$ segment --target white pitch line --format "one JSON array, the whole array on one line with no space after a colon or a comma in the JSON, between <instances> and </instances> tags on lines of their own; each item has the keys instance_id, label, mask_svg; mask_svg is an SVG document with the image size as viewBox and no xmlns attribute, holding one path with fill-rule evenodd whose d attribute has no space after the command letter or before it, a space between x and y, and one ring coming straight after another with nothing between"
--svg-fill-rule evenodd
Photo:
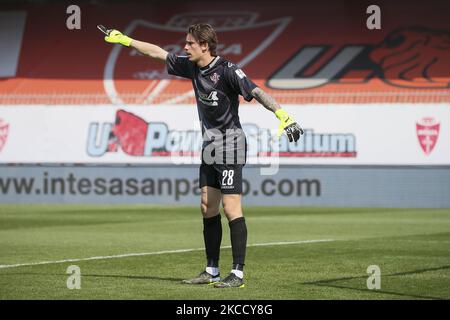
<instances>
[{"instance_id":1,"label":"white pitch line","mask_svg":"<svg viewBox=\"0 0 450 320\"><path fill-rule=\"evenodd\" d=\"M85 258L68 259L62 260L37 262L6 265L0 265L0 269L13 268L25 266L45 265L50 264L57 264L61 263L74 262L96 260L102 260L119 258L140 256L157 255L175 253L182 253L186 252L201 251L205 248L193 248L189 249L170 250L153 252L141 253L133 253L116 255L106 256L100 256ZM282 245L286 245L301 244L312 243L329 242L336 241L333 239L320 239L316 240L307 240L287 242L276 242L266 243L252 244L246 246L248 247L273 246ZM224 246L220 249L226 249L231 248L231 246Z\"/></svg>"}]
</instances>

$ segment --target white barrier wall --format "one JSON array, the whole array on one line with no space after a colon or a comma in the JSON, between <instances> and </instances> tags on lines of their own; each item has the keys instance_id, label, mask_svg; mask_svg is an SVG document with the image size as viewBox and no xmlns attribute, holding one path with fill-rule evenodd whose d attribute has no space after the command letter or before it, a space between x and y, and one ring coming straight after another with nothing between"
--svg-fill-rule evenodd
<instances>
[{"instance_id":1,"label":"white barrier wall","mask_svg":"<svg viewBox=\"0 0 450 320\"><path fill-rule=\"evenodd\" d=\"M258 104L246 104L240 107L240 118L246 132L249 145L249 164L261 164L277 161L281 164L372 165L450 165L450 104L332 105L287 105L283 107L305 128L305 135L296 143L289 143L284 135L279 141L275 135L278 124L276 117ZM198 163L202 140L196 107L192 105L162 106L80 106L0 106L0 163L131 163L187 164Z\"/></svg>"}]
</instances>

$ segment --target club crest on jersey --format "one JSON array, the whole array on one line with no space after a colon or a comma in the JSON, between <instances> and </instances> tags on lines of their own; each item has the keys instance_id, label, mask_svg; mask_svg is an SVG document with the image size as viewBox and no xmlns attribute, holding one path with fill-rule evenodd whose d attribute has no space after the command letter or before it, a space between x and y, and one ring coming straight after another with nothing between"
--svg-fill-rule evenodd
<instances>
[{"instance_id":1,"label":"club crest on jersey","mask_svg":"<svg viewBox=\"0 0 450 320\"><path fill-rule=\"evenodd\" d=\"M199 92L199 100L204 104L210 106L218 106L218 103L219 99L217 95L217 91L213 91L208 94L203 93Z\"/></svg>"},{"instance_id":2,"label":"club crest on jersey","mask_svg":"<svg viewBox=\"0 0 450 320\"><path fill-rule=\"evenodd\" d=\"M211 81L213 81L215 85L216 85L220 78L220 75L216 73L214 73L214 74L210 76Z\"/></svg>"}]
</instances>

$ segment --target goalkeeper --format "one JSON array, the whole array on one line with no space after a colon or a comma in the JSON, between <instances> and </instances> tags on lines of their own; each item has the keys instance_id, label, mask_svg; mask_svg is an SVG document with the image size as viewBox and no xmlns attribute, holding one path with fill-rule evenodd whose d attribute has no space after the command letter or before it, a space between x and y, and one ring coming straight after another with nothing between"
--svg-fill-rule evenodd
<instances>
[{"instance_id":1,"label":"goalkeeper","mask_svg":"<svg viewBox=\"0 0 450 320\"><path fill-rule=\"evenodd\" d=\"M105 41L135 48L144 55L165 62L169 74L186 78L192 80L203 135L202 162L199 172L199 179L201 191L201 210L203 217L203 231L206 256L206 268L197 276L182 282L189 284L199 284L214 283L215 288L244 287L244 269L247 241L247 228L241 205L242 183L242 170L246 160L246 139L238 117L239 95L243 96L246 101L250 101L254 98L267 109L273 112L279 120L278 136L285 132L290 142L296 142L304 132L291 116L270 96L252 82L238 66L217 55L218 40L215 30L208 24L199 24L190 25L187 34L184 48L186 55L180 56L168 52L156 45L132 39L116 30L103 30L107 34ZM221 202L230 230L233 260L230 274L224 278L220 278L219 260L222 232L220 209Z\"/></svg>"}]
</instances>

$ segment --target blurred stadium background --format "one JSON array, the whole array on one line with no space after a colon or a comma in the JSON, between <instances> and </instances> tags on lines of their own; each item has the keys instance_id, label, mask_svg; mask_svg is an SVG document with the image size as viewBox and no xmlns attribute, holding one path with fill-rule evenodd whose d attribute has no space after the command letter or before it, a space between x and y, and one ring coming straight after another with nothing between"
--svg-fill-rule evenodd
<instances>
[{"instance_id":1,"label":"blurred stadium background","mask_svg":"<svg viewBox=\"0 0 450 320\"><path fill-rule=\"evenodd\" d=\"M252 1L43 1L0 1L0 299L210 299L450 299L450 3L446 1L378 1L381 11L381 30L369 30L366 26L368 1ZM198 181L198 158L201 136L191 83L168 75L163 65L141 56L134 50L106 43L95 25L103 24L141 40L161 45L168 51L182 53L187 26L200 20L210 23L219 31L219 54L240 65L248 75L300 122L306 133L297 144L288 144L286 137L272 142L277 119L257 103L241 101L240 116L249 140L249 162L244 171L244 204L249 225L248 289L235 293L218 293L209 288L181 287L179 280L201 270L203 260ZM71 264L80 265L83 278L82 290L67 290L65 269ZM368 265L379 265L384 276L380 290L369 290L366 285ZM74 4L80 6L81 29L69 29L67 7ZM229 250L224 247L223 269L228 270ZM229 245L227 232L222 245Z\"/></svg>"}]
</instances>

